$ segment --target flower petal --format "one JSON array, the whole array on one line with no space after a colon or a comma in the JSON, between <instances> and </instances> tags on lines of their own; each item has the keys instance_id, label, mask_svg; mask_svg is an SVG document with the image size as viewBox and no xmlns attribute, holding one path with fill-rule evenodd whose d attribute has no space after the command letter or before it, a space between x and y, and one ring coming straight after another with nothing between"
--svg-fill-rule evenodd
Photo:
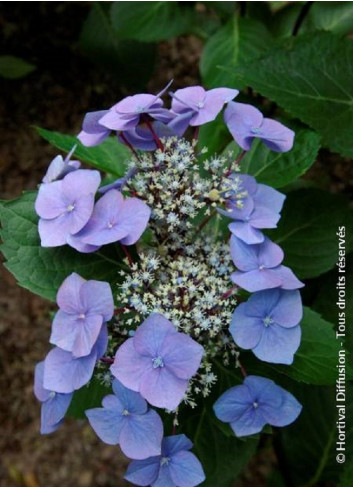
<instances>
[{"instance_id":1,"label":"flower petal","mask_svg":"<svg viewBox=\"0 0 353 489\"><path fill-rule=\"evenodd\" d=\"M289 365L293 363L294 354L299 347L301 338L301 332L300 325L292 328L284 328L275 324L271 324L268 326L262 328L262 335L261 339L253 349L255 356L261 360L272 363Z\"/></svg>"},{"instance_id":2,"label":"flower petal","mask_svg":"<svg viewBox=\"0 0 353 489\"><path fill-rule=\"evenodd\" d=\"M84 411L92 428L100 439L105 443L112 445L117 445L119 442L120 434L126 422L126 416L122 416L122 412L115 410L103 408L95 408Z\"/></svg>"},{"instance_id":3,"label":"flower petal","mask_svg":"<svg viewBox=\"0 0 353 489\"><path fill-rule=\"evenodd\" d=\"M50 397L47 401L42 404L41 415L41 421L43 425L48 426L52 426L58 423L63 420L71 402L74 393L68 394L61 394L55 393L54 397Z\"/></svg>"},{"instance_id":4,"label":"flower petal","mask_svg":"<svg viewBox=\"0 0 353 489\"><path fill-rule=\"evenodd\" d=\"M139 460L154 456L161 454L161 445L163 434L163 425L161 419L157 413L152 409L142 415L133 414L126 416L126 421L121 431L119 439L121 448L125 455L133 459Z\"/></svg>"},{"instance_id":5,"label":"flower petal","mask_svg":"<svg viewBox=\"0 0 353 489\"><path fill-rule=\"evenodd\" d=\"M122 209L119 215L119 225L126 230L127 234L121 241L122 244L127 245L131 245L137 242L146 228L151 214L150 208L142 201L136 198L127 198L124 202Z\"/></svg>"},{"instance_id":6,"label":"flower petal","mask_svg":"<svg viewBox=\"0 0 353 489\"><path fill-rule=\"evenodd\" d=\"M236 221L229 224L228 227L232 234L242 241L247 244L256 244L260 243L264 241L264 236L262 232L257 229L251 224L247 222Z\"/></svg>"},{"instance_id":7,"label":"flower petal","mask_svg":"<svg viewBox=\"0 0 353 489\"><path fill-rule=\"evenodd\" d=\"M152 370L152 358L141 355L135 350L134 343L134 337L124 342L119 348L115 356L115 359L111 369L112 374L126 387L138 392L139 390L141 379L144 373L149 370Z\"/></svg>"},{"instance_id":8,"label":"flower petal","mask_svg":"<svg viewBox=\"0 0 353 489\"><path fill-rule=\"evenodd\" d=\"M112 317L114 313L114 303L111 288L108 282L93 280L89 280L83 284L80 290L80 296L82 304L86 313L100 315L104 317L104 321L109 321Z\"/></svg>"},{"instance_id":9,"label":"flower petal","mask_svg":"<svg viewBox=\"0 0 353 489\"><path fill-rule=\"evenodd\" d=\"M230 242L230 248L232 259L236 267L243 272L251 271L258 268L259 266L258 256L257 255L258 245L249 246L237 237L232 234Z\"/></svg>"},{"instance_id":10,"label":"flower petal","mask_svg":"<svg viewBox=\"0 0 353 489\"><path fill-rule=\"evenodd\" d=\"M289 328L296 326L300 323L303 315L303 308L300 294L298 290L282 290L280 293L279 299L272 309L272 318L275 322L281 326Z\"/></svg>"},{"instance_id":11,"label":"flower petal","mask_svg":"<svg viewBox=\"0 0 353 489\"><path fill-rule=\"evenodd\" d=\"M247 312L246 304L242 303L236 308L233 314L231 324L229 330L236 344L240 347L246 349L252 349L258 344L261 338L264 326L263 321L259 318L251 317L246 314Z\"/></svg>"},{"instance_id":12,"label":"flower petal","mask_svg":"<svg viewBox=\"0 0 353 489\"><path fill-rule=\"evenodd\" d=\"M282 281L278 274L272 270L265 270L255 270L247 272L235 272L231 274L231 279L235 284L249 292L255 292L260 291L266 289L276 288L281 286Z\"/></svg>"},{"instance_id":13,"label":"flower petal","mask_svg":"<svg viewBox=\"0 0 353 489\"><path fill-rule=\"evenodd\" d=\"M221 395L215 403L213 407L215 414L217 418L224 422L232 422L239 418L251 407L254 400L248 389L246 385L239 385L229 389Z\"/></svg>"},{"instance_id":14,"label":"flower petal","mask_svg":"<svg viewBox=\"0 0 353 489\"><path fill-rule=\"evenodd\" d=\"M124 477L129 482L138 486L147 486L151 485L157 479L159 471L160 465L160 459L159 455L154 457L150 457L145 460L135 460L130 463Z\"/></svg>"},{"instance_id":15,"label":"flower petal","mask_svg":"<svg viewBox=\"0 0 353 489\"><path fill-rule=\"evenodd\" d=\"M62 181L57 181L40 185L37 197L35 203L35 208L36 212L41 218L46 219L53 219L59 216L66 211L67 206L69 203L63 195L62 188Z\"/></svg>"},{"instance_id":16,"label":"flower petal","mask_svg":"<svg viewBox=\"0 0 353 489\"><path fill-rule=\"evenodd\" d=\"M56 301L60 308L65 312L69 314L79 314L87 311L83 310L83 305L81 301L80 292L81 286L87 281L75 272L73 272L64 280L59 289L57 294Z\"/></svg>"},{"instance_id":17,"label":"flower petal","mask_svg":"<svg viewBox=\"0 0 353 489\"><path fill-rule=\"evenodd\" d=\"M128 410L131 414L145 414L148 408L145 400L139 393L125 387L122 383L115 379L112 385L115 396L120 402L124 409Z\"/></svg>"},{"instance_id":18,"label":"flower petal","mask_svg":"<svg viewBox=\"0 0 353 489\"><path fill-rule=\"evenodd\" d=\"M142 377L140 385L140 394L152 405L158 407L165 408L169 410L174 410L179 405L185 394L188 385L188 381L177 378L174 374L168 371L167 367L161 367L146 372Z\"/></svg>"},{"instance_id":19,"label":"flower petal","mask_svg":"<svg viewBox=\"0 0 353 489\"><path fill-rule=\"evenodd\" d=\"M161 351L161 356L163 359L164 365L177 377L181 379L190 379L197 371L200 365L204 350L202 346L187 335L182 333L167 335L163 343Z\"/></svg>"},{"instance_id":20,"label":"flower petal","mask_svg":"<svg viewBox=\"0 0 353 489\"><path fill-rule=\"evenodd\" d=\"M304 286L304 283L299 280L298 279L294 274L291 269L285 266L280 265L272 270L281 281L281 288L287 290L291 290L300 288Z\"/></svg>"},{"instance_id":21,"label":"flower petal","mask_svg":"<svg viewBox=\"0 0 353 489\"><path fill-rule=\"evenodd\" d=\"M96 351L92 351L92 353L86 357L74 358L72 354L57 347L50 351L45 360L44 377L44 388L60 393L70 393L78 389L87 383L91 379L95 365L97 357Z\"/></svg>"},{"instance_id":22,"label":"flower petal","mask_svg":"<svg viewBox=\"0 0 353 489\"><path fill-rule=\"evenodd\" d=\"M290 129L285 126L279 122L275 120L264 118L261 128L262 134L259 136L270 149L274 151L281 152L286 152L291 150L293 146L294 139L295 133Z\"/></svg>"},{"instance_id":23,"label":"flower petal","mask_svg":"<svg viewBox=\"0 0 353 489\"><path fill-rule=\"evenodd\" d=\"M169 466L170 475L172 479L176 486L183 487L194 487L198 485L205 480L205 474L201 464L197 457L192 453L188 451L180 451L172 456Z\"/></svg>"},{"instance_id":24,"label":"flower petal","mask_svg":"<svg viewBox=\"0 0 353 489\"><path fill-rule=\"evenodd\" d=\"M161 314L157 313L152 313L138 328L135 333L133 340L136 351L143 355L149 355L152 365L152 358L153 358L161 354L162 345L166 337L171 334L174 336L176 334L176 330L171 322Z\"/></svg>"},{"instance_id":25,"label":"flower petal","mask_svg":"<svg viewBox=\"0 0 353 489\"><path fill-rule=\"evenodd\" d=\"M183 434L179 435L175 435L169 436L164 437L162 443L162 453L164 457L169 457L178 452L182 450L189 450L194 446L190 439Z\"/></svg>"}]
</instances>

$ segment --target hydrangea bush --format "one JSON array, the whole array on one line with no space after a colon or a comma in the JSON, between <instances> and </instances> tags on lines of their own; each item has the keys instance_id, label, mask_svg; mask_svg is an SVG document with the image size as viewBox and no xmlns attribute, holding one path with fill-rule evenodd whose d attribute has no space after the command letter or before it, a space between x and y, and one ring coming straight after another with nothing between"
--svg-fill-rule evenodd
<instances>
[{"instance_id":1,"label":"hydrangea bush","mask_svg":"<svg viewBox=\"0 0 353 489\"><path fill-rule=\"evenodd\" d=\"M303 381L310 364L309 356L291 371L301 344L303 309L300 290L304 285L287 265L284 251L270 236L279 223L286 195L248 173L244 164L258 144L277 154L291 152L296 134L280 122L264 117L256 107L236 101L238 90L229 87L206 90L198 85L169 92L171 103L168 109L161 98L170 88L170 84L158 95L140 94L127 97L109 109L86 114L79 137L81 154L98 169L86 169L76 160L71 160L75 146L67 157L56 156L35 193L24 196L21 205L31 206L31 230L21 244L36 239L40 279L31 271L19 282L46 297L56 295L57 311L52 322L49 353L35 368L34 392L41 405L41 434L51 433L60 427L66 415L83 411L93 430L104 443L118 446L131 461L124 478L137 486L189 486L220 484L231 479L217 475L202 445L210 444L245 463L253 453L261 433L296 422L303 408L291 391L291 381ZM221 154L213 154L199 144L199 129L221 116L235 143ZM12 251L19 249L17 237L5 235L11 226L10 207L5 205L3 215L5 254L11 267ZM120 161L108 165L104 153L92 153L101 146L117 149ZM209 420L194 429L194 417ZM60 260L59 276L52 266ZM18 277L19 271L13 265L12 272ZM215 469L222 471L221 461Z\"/></svg>"}]
</instances>

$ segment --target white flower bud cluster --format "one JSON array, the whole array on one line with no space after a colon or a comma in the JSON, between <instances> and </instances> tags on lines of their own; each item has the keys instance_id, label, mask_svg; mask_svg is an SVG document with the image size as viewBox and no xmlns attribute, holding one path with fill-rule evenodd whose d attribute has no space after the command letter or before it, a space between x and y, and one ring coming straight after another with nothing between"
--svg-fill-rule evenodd
<instances>
[{"instance_id":1,"label":"white flower bud cluster","mask_svg":"<svg viewBox=\"0 0 353 489\"><path fill-rule=\"evenodd\" d=\"M139 243L139 258L130 268L130 272L121 270L122 281L118 297L120 312L116 317L117 324L124 325L125 338L118 325L114 341L118 343L125 339L153 312L161 313L172 322L178 331L188 334L204 347L205 355L197 375L192 379L184 402L194 407L197 396L208 396L218 376L212 371L211 359L217 356L227 366L231 361L236 365L237 349L228 332L231 317L237 303L237 289L229 278L234 269L228 243L217 239L217 232L210 233L202 224L202 219L213 217L212 210L220 204L225 191L239 192L237 179L230 179L224 174L228 160L219 156L203 163L209 174L208 178L201 178L193 145L184 140L169 138L163 141L164 149L141 155L139 161L132 162L139 169L136 175L129 183L129 189L138 197L145 200L152 210L149 226L153 234L152 242Z\"/></svg>"}]
</instances>

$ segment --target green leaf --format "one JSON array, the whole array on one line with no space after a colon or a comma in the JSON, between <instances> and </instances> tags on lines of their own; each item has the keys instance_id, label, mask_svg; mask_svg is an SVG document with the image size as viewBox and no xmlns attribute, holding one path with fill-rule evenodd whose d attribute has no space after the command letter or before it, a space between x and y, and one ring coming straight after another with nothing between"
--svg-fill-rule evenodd
<instances>
[{"instance_id":1,"label":"green leaf","mask_svg":"<svg viewBox=\"0 0 353 489\"><path fill-rule=\"evenodd\" d=\"M193 441L194 445L193 451L199 458L206 474L206 480L202 485L209 487L217 487L230 486L247 464L255 453L258 443L258 438L237 438L227 424L223 423L216 418L212 407L214 403L223 392L232 386L241 383L241 375L236 371L232 372L221 365L213 365L213 371L217 374L218 380L210 396L203 401L198 400L198 407L191 411L181 412L180 424L185 434Z\"/></svg>"},{"instance_id":2,"label":"green leaf","mask_svg":"<svg viewBox=\"0 0 353 489\"><path fill-rule=\"evenodd\" d=\"M267 364L259 361L250 353L242 353L241 358L246 367L247 371L259 375L268 376L277 382L281 383L279 375L288 377L298 382L316 385L331 385L335 383L337 378L337 373L338 351L342 348L341 341L336 339L333 324L326 321L317 313L309 308L304 307L304 315L301 322L302 334L300 347L295 355L293 364L288 366L284 365ZM353 373L351 368L347 369L347 377L352 378Z\"/></svg>"},{"instance_id":3,"label":"green leaf","mask_svg":"<svg viewBox=\"0 0 353 489\"><path fill-rule=\"evenodd\" d=\"M80 253L68 246L53 248L41 248L37 227L38 219L34 209L34 204L36 197L36 192L26 192L20 197L10 201L0 201L1 236L3 243L0 248L6 260L5 266L15 277L21 286L43 297L54 301L59 287L65 278L74 271L86 279L107 280L113 287L119 280L118 272L121 267L119 260L110 247L103 248L99 252L88 254Z\"/></svg>"},{"instance_id":4,"label":"green leaf","mask_svg":"<svg viewBox=\"0 0 353 489\"><path fill-rule=\"evenodd\" d=\"M223 116L221 113L215 120L207 124L202 125L199 130L198 145L199 150L201 150L205 147L207 147L208 151L205 155L207 158L213 155L213 154L221 152L229 141L231 136L223 120Z\"/></svg>"},{"instance_id":5,"label":"green leaf","mask_svg":"<svg viewBox=\"0 0 353 489\"><path fill-rule=\"evenodd\" d=\"M282 8L275 12L270 21L270 30L272 34L276 37L281 37L283 38L292 36L293 30L305 2L283 2L287 4Z\"/></svg>"},{"instance_id":6,"label":"green leaf","mask_svg":"<svg viewBox=\"0 0 353 489\"><path fill-rule=\"evenodd\" d=\"M222 487L232 485L237 477L244 468L254 454L258 443L257 439L248 439L244 440L231 436L226 436L213 421L212 418L214 415L213 411L204 409L187 418L187 424L183 424L185 434L190 437L194 444L193 451L200 460L206 474L206 481L202 484L208 487Z\"/></svg>"},{"instance_id":7,"label":"green leaf","mask_svg":"<svg viewBox=\"0 0 353 489\"><path fill-rule=\"evenodd\" d=\"M41 128L37 128L38 133L51 144L63 151L69 152L74 145L78 145L73 155L81 161L88 163L101 171L109 173L119 177L123 176L126 171L126 163L131 156L130 151L122 144L118 142L116 138L109 138L98 146L91 147L87 147L81 144L79 140L74 136L61 134L57 132L46 130Z\"/></svg>"},{"instance_id":8,"label":"green leaf","mask_svg":"<svg viewBox=\"0 0 353 489\"><path fill-rule=\"evenodd\" d=\"M107 11L109 4L105 4L101 2L94 2L87 18L83 25L80 37L79 43L82 50L92 61L101 66L104 70L108 70L116 77L119 82L119 87L125 84L128 89L145 89L145 86L151 77L154 69L155 56L156 52L155 46L150 44L143 44L133 41L125 41L120 39L113 27Z\"/></svg>"},{"instance_id":9,"label":"green leaf","mask_svg":"<svg viewBox=\"0 0 353 489\"><path fill-rule=\"evenodd\" d=\"M314 2L311 6L308 14L304 20L299 32L302 33L315 30L324 30L332 32L339 35L345 35L351 33L353 30L353 2L329 1L327 2Z\"/></svg>"},{"instance_id":10,"label":"green leaf","mask_svg":"<svg viewBox=\"0 0 353 489\"><path fill-rule=\"evenodd\" d=\"M307 171L315 162L320 145L320 137L314 132L309 130L301 129L296 134L293 149L286 153L278 153L270 150L261 140L257 139L254 141L251 151L247 152L241 163L241 170L256 177L257 181L279 188L293 182ZM241 150L234 141L226 148L225 153L233 149L235 158L240 155Z\"/></svg>"},{"instance_id":11,"label":"green leaf","mask_svg":"<svg viewBox=\"0 0 353 489\"><path fill-rule=\"evenodd\" d=\"M133 39L146 42L156 42L178 36L186 32L190 25L190 9L181 6L179 2L171 1L173 2L160 1L138 2L123 1L125 2L113 2L111 13L111 19L114 30L120 39Z\"/></svg>"},{"instance_id":12,"label":"green leaf","mask_svg":"<svg viewBox=\"0 0 353 489\"><path fill-rule=\"evenodd\" d=\"M338 238L336 234L339 226L345 225L347 229L347 240L346 247L347 251L352 247L352 237L348 232L352 227L352 213L349 209L347 200L342 196L334 195L322 190L312 188L294 191L289 193L283 207L282 216L275 230L268 231L268 235L283 248L285 256L283 263L293 269L294 273L303 279L319 276L334 267L338 258Z\"/></svg>"},{"instance_id":13,"label":"green leaf","mask_svg":"<svg viewBox=\"0 0 353 489\"><path fill-rule=\"evenodd\" d=\"M286 40L280 48L272 50L255 62L245 63L240 67L232 71L232 75L237 76L242 83L250 86L282 107L295 117L300 119L315 129L322 135L325 146L345 156L353 156L353 140L351 136L353 131L353 74L351 65L347 60L353 59L353 42L349 39L342 39L329 33L321 32Z\"/></svg>"},{"instance_id":14,"label":"green leaf","mask_svg":"<svg viewBox=\"0 0 353 489\"><path fill-rule=\"evenodd\" d=\"M302 413L294 424L279 431L278 438L277 452L281 462L280 466L287 486L336 486L339 479L347 464L351 465L353 458L353 424L351 420L351 413L353 409L353 392L352 385L347 384L346 401L342 404L346 404L346 464L340 464L336 462L336 443L338 439L337 419L339 414L335 404L341 404L335 400L335 387L329 388L300 385L295 386L294 394L303 405ZM351 486L353 481L348 472L347 487Z\"/></svg>"},{"instance_id":15,"label":"green leaf","mask_svg":"<svg viewBox=\"0 0 353 489\"><path fill-rule=\"evenodd\" d=\"M271 47L272 43L272 36L263 24L253 19L243 18L234 15L232 19L225 25L218 30L206 43L201 57L200 68L203 84L210 88L222 86L244 88L244 83L230 70L237 67L240 63L252 61L258 57ZM223 66L227 66L227 71L220 69Z\"/></svg>"},{"instance_id":16,"label":"green leaf","mask_svg":"<svg viewBox=\"0 0 353 489\"><path fill-rule=\"evenodd\" d=\"M12 79L16 79L24 77L36 69L36 66L25 61L20 58L14 56L8 55L0 56L0 76L5 78Z\"/></svg>"},{"instance_id":17,"label":"green leaf","mask_svg":"<svg viewBox=\"0 0 353 489\"><path fill-rule=\"evenodd\" d=\"M92 380L86 385L77 391L75 391L74 395L72 400L67 414L72 417L78 419L82 419L86 417L85 410L97 407L101 407L101 402L104 396L111 393L111 389L104 386L93 374Z\"/></svg>"}]
</instances>

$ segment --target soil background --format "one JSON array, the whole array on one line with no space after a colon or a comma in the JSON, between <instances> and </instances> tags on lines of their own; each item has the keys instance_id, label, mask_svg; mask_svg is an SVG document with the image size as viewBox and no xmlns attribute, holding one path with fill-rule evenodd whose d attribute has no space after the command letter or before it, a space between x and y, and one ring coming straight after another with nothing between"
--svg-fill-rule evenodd
<instances>
[{"instance_id":1,"label":"soil background","mask_svg":"<svg viewBox=\"0 0 353 489\"><path fill-rule=\"evenodd\" d=\"M129 92L117 80L82 55L78 43L79 34L90 7L89 2L0 2L0 36L1 53L18 56L36 65L37 69L27 77L19 80L0 79L0 122L1 136L0 159L0 198L15 198L24 190L34 190L45 172L48 164L58 152L38 136L33 125L69 134L78 133L85 112L109 107ZM49 347L50 322L49 313L55 306L16 285L15 279L1 266L0 302L0 486L125 486L123 475L127 462L118 447L110 447L100 442L86 422L68 419L56 433L44 437L39 434L40 407L32 392L34 365L45 356ZM174 77L176 88L199 83L198 63L202 45L197 38L184 37L158 45L155 73L148 87L153 94ZM352 170L348 173L342 160L318 161L311 174L323 180L328 187L345 192L351 191L353 183ZM265 448L244 472L236 486L267 486L266 480L277 463L274 454Z\"/></svg>"}]
</instances>

